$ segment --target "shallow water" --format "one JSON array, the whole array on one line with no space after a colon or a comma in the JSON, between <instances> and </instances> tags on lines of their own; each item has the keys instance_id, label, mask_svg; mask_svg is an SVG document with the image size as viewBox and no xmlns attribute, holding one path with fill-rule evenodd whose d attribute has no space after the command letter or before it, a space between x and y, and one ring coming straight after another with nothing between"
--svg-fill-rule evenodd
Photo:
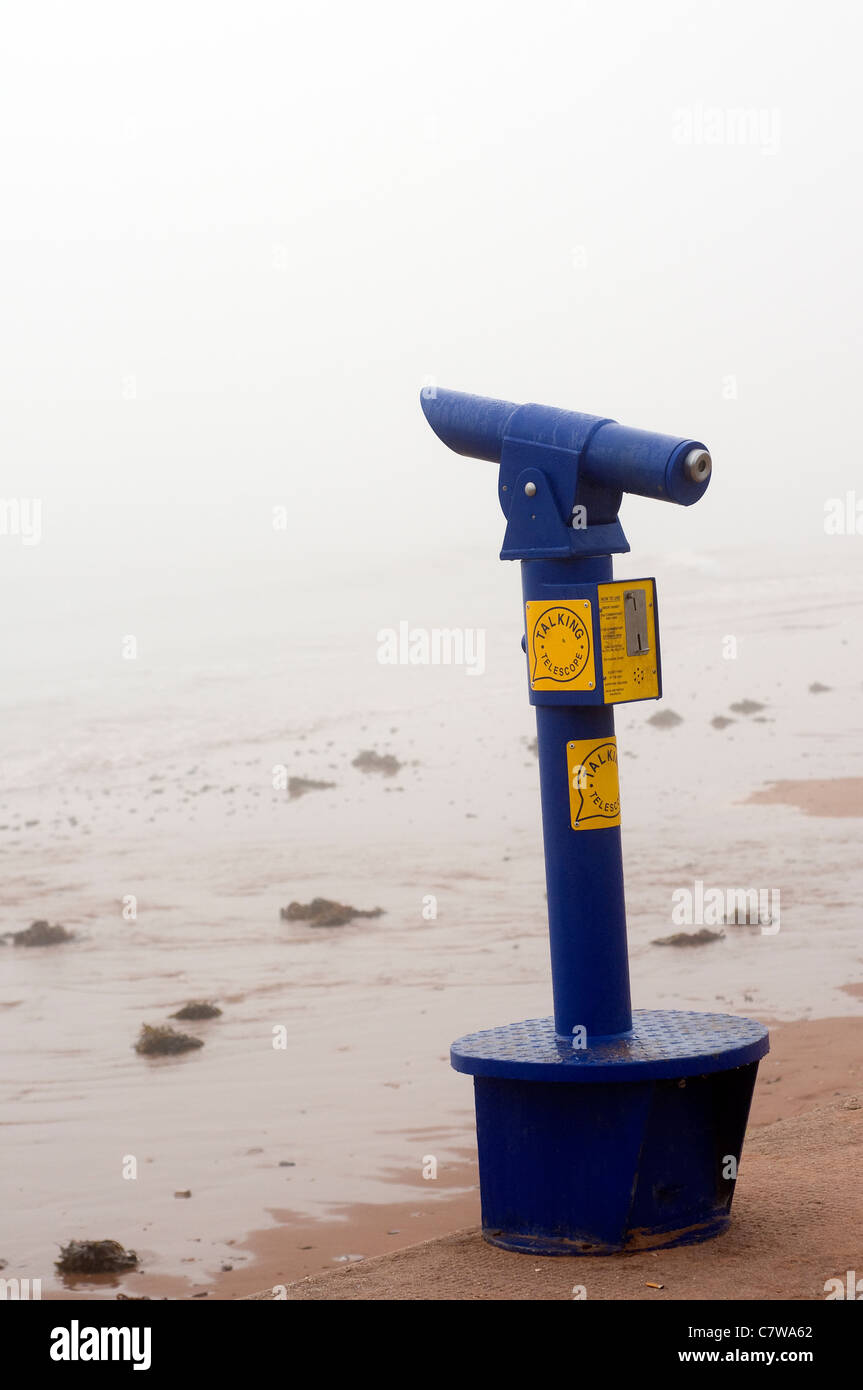
<instances>
[{"instance_id":1,"label":"shallow water","mask_svg":"<svg viewBox=\"0 0 863 1390\"><path fill-rule=\"evenodd\" d=\"M0 816L4 877L3 932L44 916L75 931L76 942L55 948L0 947L6 1276L39 1278L50 1293L57 1244L73 1238L114 1238L137 1250L166 1293L239 1257L229 1242L275 1222L281 1210L312 1217L352 1203L410 1201L425 1158L455 1164L472 1145L472 1088L446 1064L451 1039L475 1029L550 1012L537 770L520 648L517 569L467 554L315 590L291 605L271 586L203 599L200 592L139 596L134 613L101 591L60 614L31 593L32 614L18 612L3 699L5 770ZM810 815L793 804L748 804L749 794L775 779L832 781L863 776L860 633L863 577L848 564L854 539L838 538L802 559L622 558L617 576L658 576L666 708L684 719L672 729L650 727L653 702L617 708L633 1000L637 1007L677 1007L785 1018L860 1015L860 999L841 987L861 978L859 817ZM722 941L682 951L650 944L675 930L672 893L696 884L780 892L779 932L726 925ZM473 678L463 668L379 665L377 632L404 619L415 625L484 627L487 669ZM206 1041L195 1054L151 1061L131 1050L142 1023L160 1024L189 998L214 998L225 1012L213 1022L179 1025ZM319 895L386 913L329 931L279 919L280 906ZM394 753L404 765L393 778L362 772L350 764L362 748ZM275 768L337 785L293 800L272 785ZM143 637L136 662L116 656L130 621ZM763 703L761 714L733 717L730 705L745 698ZM729 634L739 643L736 660L722 656ZM709 725L719 713L735 719L720 732ZM136 919L123 917L126 896L136 898Z\"/></svg>"}]
</instances>

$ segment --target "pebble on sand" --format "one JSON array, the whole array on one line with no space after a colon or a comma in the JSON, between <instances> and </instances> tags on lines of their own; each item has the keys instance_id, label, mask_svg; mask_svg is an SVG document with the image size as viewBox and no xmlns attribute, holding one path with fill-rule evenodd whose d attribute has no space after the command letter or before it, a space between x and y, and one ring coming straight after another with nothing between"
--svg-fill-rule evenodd
<instances>
[{"instance_id":1,"label":"pebble on sand","mask_svg":"<svg viewBox=\"0 0 863 1390\"><path fill-rule=\"evenodd\" d=\"M305 921L314 927L332 927L346 925L356 918L376 918L383 915L384 910L378 907L370 910L362 910L330 900L316 898L307 904L292 902L286 907L280 908L280 918L289 921Z\"/></svg>"},{"instance_id":2,"label":"pebble on sand","mask_svg":"<svg viewBox=\"0 0 863 1390\"><path fill-rule=\"evenodd\" d=\"M75 939L74 934L70 932L63 926L49 924L47 920L37 920L32 923L30 927L22 931L12 934L12 939L15 945L31 947L54 945Z\"/></svg>"},{"instance_id":3,"label":"pebble on sand","mask_svg":"<svg viewBox=\"0 0 863 1390\"><path fill-rule=\"evenodd\" d=\"M173 1018L184 1021L195 1021L214 1018L221 1016L222 1010L210 1002L201 1000L202 1001L190 1001L179 1010L169 1016Z\"/></svg>"},{"instance_id":4,"label":"pebble on sand","mask_svg":"<svg viewBox=\"0 0 863 1390\"><path fill-rule=\"evenodd\" d=\"M154 1027L143 1023L140 1036L134 1047L135 1051L143 1055L171 1055L202 1047L204 1045L202 1040L180 1032L166 1025Z\"/></svg>"},{"instance_id":5,"label":"pebble on sand","mask_svg":"<svg viewBox=\"0 0 863 1390\"><path fill-rule=\"evenodd\" d=\"M113 1240L85 1241L72 1241L61 1247L60 1255L55 1264L60 1273L75 1274L118 1273L138 1268L138 1257L135 1251L127 1250L118 1242Z\"/></svg>"},{"instance_id":6,"label":"pebble on sand","mask_svg":"<svg viewBox=\"0 0 863 1390\"><path fill-rule=\"evenodd\" d=\"M652 939L651 944L669 945L677 947L699 945L722 939L724 934L720 932L713 932L706 928L702 928L698 931L693 933L679 932L665 937Z\"/></svg>"},{"instance_id":7,"label":"pebble on sand","mask_svg":"<svg viewBox=\"0 0 863 1390\"><path fill-rule=\"evenodd\" d=\"M735 723L733 719L721 715L717 715L712 718L710 722L712 727L721 730Z\"/></svg>"}]
</instances>

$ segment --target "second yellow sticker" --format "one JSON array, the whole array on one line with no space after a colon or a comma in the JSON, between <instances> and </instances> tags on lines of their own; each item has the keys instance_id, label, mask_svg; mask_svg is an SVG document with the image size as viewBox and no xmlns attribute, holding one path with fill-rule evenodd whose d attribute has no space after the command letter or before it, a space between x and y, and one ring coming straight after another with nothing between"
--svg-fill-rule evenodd
<instances>
[{"instance_id":1,"label":"second yellow sticker","mask_svg":"<svg viewBox=\"0 0 863 1390\"><path fill-rule=\"evenodd\" d=\"M620 825L620 798L616 738L610 737L605 739L581 740L572 741L567 744L567 759L572 829L577 830L601 829Z\"/></svg>"}]
</instances>

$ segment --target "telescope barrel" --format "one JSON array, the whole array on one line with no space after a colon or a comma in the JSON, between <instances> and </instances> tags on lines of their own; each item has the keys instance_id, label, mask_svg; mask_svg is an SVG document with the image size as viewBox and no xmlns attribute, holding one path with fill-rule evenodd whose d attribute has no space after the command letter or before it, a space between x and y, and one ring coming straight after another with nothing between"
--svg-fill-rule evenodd
<instances>
[{"instance_id":1,"label":"telescope barrel","mask_svg":"<svg viewBox=\"0 0 863 1390\"><path fill-rule=\"evenodd\" d=\"M457 453L469 457L499 462L507 421L520 409L515 403L449 390L434 389L420 393L422 408L428 422L441 441Z\"/></svg>"},{"instance_id":2,"label":"telescope barrel","mask_svg":"<svg viewBox=\"0 0 863 1390\"><path fill-rule=\"evenodd\" d=\"M459 454L500 463L505 439L569 451L578 455L579 475L601 486L681 505L690 505L701 498L709 482L712 467L709 453L701 442L623 426L613 420L534 404L524 405L437 388L422 393L422 407L427 420L442 442Z\"/></svg>"}]
</instances>

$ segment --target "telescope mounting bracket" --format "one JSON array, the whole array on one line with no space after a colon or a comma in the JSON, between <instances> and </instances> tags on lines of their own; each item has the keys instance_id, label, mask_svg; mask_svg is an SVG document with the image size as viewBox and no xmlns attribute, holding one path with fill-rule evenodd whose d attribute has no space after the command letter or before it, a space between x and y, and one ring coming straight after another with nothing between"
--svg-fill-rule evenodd
<instances>
[{"instance_id":1,"label":"telescope mounting bracket","mask_svg":"<svg viewBox=\"0 0 863 1390\"><path fill-rule=\"evenodd\" d=\"M621 491L578 478L580 451L506 437L502 445L499 479L499 497L507 525L500 559L505 560L540 560L580 558L629 552L630 547L616 514L622 499Z\"/></svg>"}]
</instances>

